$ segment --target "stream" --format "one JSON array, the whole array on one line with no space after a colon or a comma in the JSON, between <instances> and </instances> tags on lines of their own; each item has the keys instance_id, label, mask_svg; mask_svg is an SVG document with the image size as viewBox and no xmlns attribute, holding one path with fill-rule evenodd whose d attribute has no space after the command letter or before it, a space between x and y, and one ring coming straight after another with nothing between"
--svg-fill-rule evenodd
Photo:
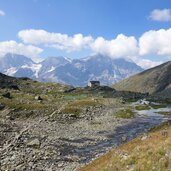
<instances>
[{"instance_id":1,"label":"stream","mask_svg":"<svg viewBox=\"0 0 171 171\"><path fill-rule=\"evenodd\" d=\"M108 150L112 148L120 145L123 143L127 142L140 135L147 132L152 127L160 125L162 123L167 121L171 119L171 116L167 116L158 114L157 113L161 111L163 112L171 111L171 106L168 106L168 107L156 109L150 108L152 109L144 110L135 110L136 114L137 112L137 117L133 119L126 124L115 128L114 131L109 133L105 132L99 132L99 134L107 136L107 140L98 142L96 144L92 145L85 146L81 148L74 148L72 152L73 155L75 155L79 156L79 164L83 164L87 163L108 151ZM139 102L135 102L137 103L132 103L132 105L143 104Z\"/></svg>"}]
</instances>

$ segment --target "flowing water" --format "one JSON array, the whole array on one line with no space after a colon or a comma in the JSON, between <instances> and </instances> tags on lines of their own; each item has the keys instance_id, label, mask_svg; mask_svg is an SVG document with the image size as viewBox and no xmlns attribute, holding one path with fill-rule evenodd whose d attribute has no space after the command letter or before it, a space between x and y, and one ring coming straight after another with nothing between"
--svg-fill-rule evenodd
<instances>
[{"instance_id":1,"label":"flowing water","mask_svg":"<svg viewBox=\"0 0 171 171\"><path fill-rule=\"evenodd\" d=\"M113 132L108 133L104 132L98 134L104 134L107 138L107 140L98 142L96 144L87 146L80 148L76 148L73 150L73 154L79 156L80 158L79 162L81 163L85 163L89 162L96 157L104 153L110 149L110 148L115 147L125 142L129 141L137 136L147 132L151 127L157 126L166 121L171 120L171 117L169 116L162 115L158 114L157 113L161 111L164 112L171 111L171 106L168 106L168 107L156 109L150 108L152 109L137 111L139 110L135 110L136 114L137 112L137 117L133 119L127 124L118 127L113 130ZM140 102L136 102L131 105L135 105L140 104Z\"/></svg>"}]
</instances>

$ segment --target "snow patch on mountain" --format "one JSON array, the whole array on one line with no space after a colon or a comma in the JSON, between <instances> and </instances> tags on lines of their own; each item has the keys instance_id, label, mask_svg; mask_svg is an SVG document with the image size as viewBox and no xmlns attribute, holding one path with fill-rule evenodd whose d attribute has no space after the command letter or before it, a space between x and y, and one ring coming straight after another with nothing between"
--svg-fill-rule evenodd
<instances>
[{"instance_id":1,"label":"snow patch on mountain","mask_svg":"<svg viewBox=\"0 0 171 171\"><path fill-rule=\"evenodd\" d=\"M10 76L14 76L17 71L17 68L16 67L12 67L8 69L3 73Z\"/></svg>"},{"instance_id":2,"label":"snow patch on mountain","mask_svg":"<svg viewBox=\"0 0 171 171\"><path fill-rule=\"evenodd\" d=\"M53 65L50 70L47 71L47 73L51 72L55 70L55 67Z\"/></svg>"},{"instance_id":3,"label":"snow patch on mountain","mask_svg":"<svg viewBox=\"0 0 171 171\"><path fill-rule=\"evenodd\" d=\"M20 67L24 69L26 68L27 69L31 69L34 73L34 75L37 79L38 77L38 75L40 70L42 66L41 64L31 64L33 65L28 66L30 65L24 65Z\"/></svg>"}]
</instances>

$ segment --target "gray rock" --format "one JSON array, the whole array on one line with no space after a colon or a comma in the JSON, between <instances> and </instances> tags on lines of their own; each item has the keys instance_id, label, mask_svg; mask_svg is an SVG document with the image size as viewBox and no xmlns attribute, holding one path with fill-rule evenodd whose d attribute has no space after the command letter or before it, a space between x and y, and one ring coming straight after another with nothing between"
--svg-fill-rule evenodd
<instances>
[{"instance_id":1,"label":"gray rock","mask_svg":"<svg viewBox=\"0 0 171 171\"><path fill-rule=\"evenodd\" d=\"M123 143L124 142L127 140L127 136L125 135L121 137Z\"/></svg>"},{"instance_id":2,"label":"gray rock","mask_svg":"<svg viewBox=\"0 0 171 171\"><path fill-rule=\"evenodd\" d=\"M30 140L27 144L28 147L39 147L40 146L40 142L38 138L37 138Z\"/></svg>"},{"instance_id":3,"label":"gray rock","mask_svg":"<svg viewBox=\"0 0 171 171\"><path fill-rule=\"evenodd\" d=\"M44 100L40 97L42 96L35 96L35 100Z\"/></svg>"},{"instance_id":4,"label":"gray rock","mask_svg":"<svg viewBox=\"0 0 171 171\"><path fill-rule=\"evenodd\" d=\"M58 163L58 167L62 167L64 164L65 163L62 162Z\"/></svg>"},{"instance_id":5,"label":"gray rock","mask_svg":"<svg viewBox=\"0 0 171 171\"><path fill-rule=\"evenodd\" d=\"M5 105L1 104L0 105L0 110L3 110L5 107Z\"/></svg>"},{"instance_id":6,"label":"gray rock","mask_svg":"<svg viewBox=\"0 0 171 171\"><path fill-rule=\"evenodd\" d=\"M148 135L144 135L141 139L143 141L147 139L148 137Z\"/></svg>"},{"instance_id":7,"label":"gray rock","mask_svg":"<svg viewBox=\"0 0 171 171\"><path fill-rule=\"evenodd\" d=\"M21 164L17 166L14 170L18 170L23 171L25 170L25 168L24 164Z\"/></svg>"}]
</instances>

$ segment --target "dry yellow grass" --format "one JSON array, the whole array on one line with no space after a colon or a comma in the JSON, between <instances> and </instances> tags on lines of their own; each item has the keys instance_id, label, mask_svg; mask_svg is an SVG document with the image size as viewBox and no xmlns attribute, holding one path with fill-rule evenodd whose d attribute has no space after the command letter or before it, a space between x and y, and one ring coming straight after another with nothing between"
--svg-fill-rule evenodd
<instances>
[{"instance_id":1,"label":"dry yellow grass","mask_svg":"<svg viewBox=\"0 0 171 171\"><path fill-rule=\"evenodd\" d=\"M117 148L112 150L106 154L97 159L88 165L79 169L78 171L132 171L171 171L171 126L163 127L159 129L161 130L157 130L148 134L148 136L144 136L144 138L142 138L143 136L137 138L125 144L124 144Z\"/></svg>"}]
</instances>

